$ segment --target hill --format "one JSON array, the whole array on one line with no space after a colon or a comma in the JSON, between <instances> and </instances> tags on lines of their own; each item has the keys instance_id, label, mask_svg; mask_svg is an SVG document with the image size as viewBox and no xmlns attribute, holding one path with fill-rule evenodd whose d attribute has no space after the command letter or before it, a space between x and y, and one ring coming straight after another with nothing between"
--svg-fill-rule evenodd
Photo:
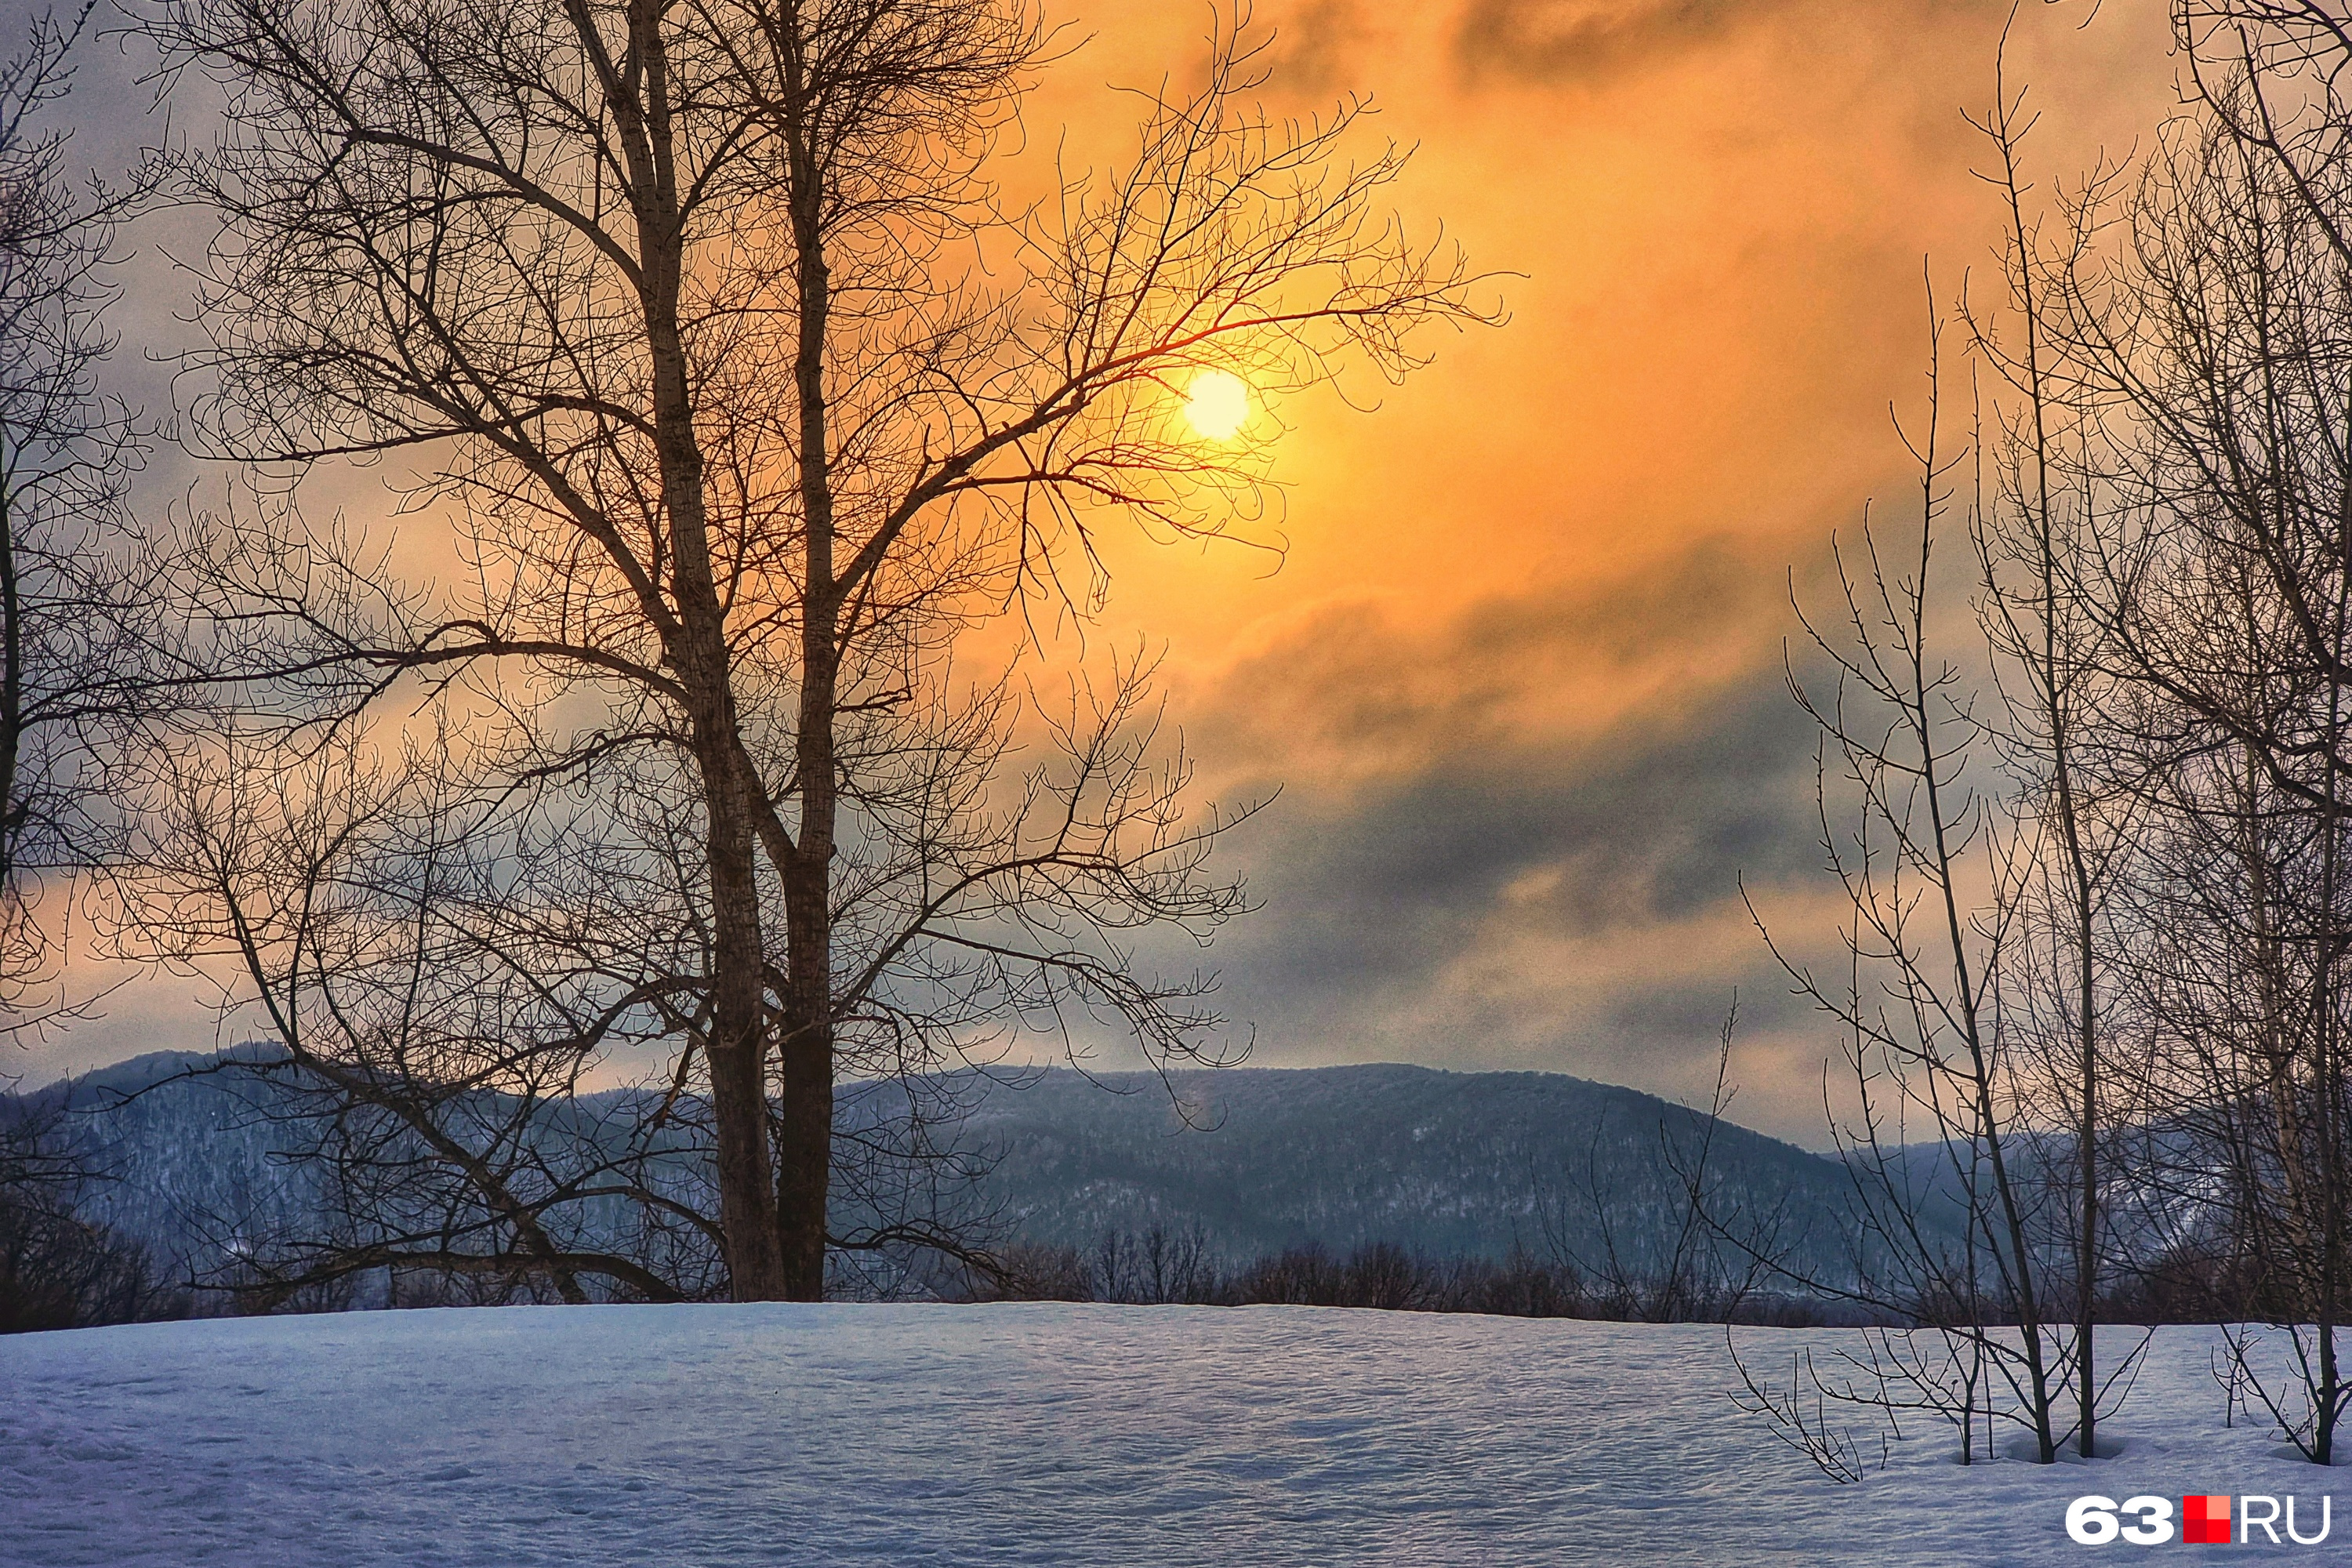
<instances>
[{"instance_id":1,"label":"hill","mask_svg":"<svg viewBox=\"0 0 2352 1568\"><path fill-rule=\"evenodd\" d=\"M1558 1074L1454 1072L1384 1063L1309 1069L1237 1068L1173 1074L1165 1087L1151 1075L1046 1073L1024 1089L991 1093L972 1117L971 1131L1001 1152L994 1190L1025 1236L1077 1246L1107 1230L1199 1225L1229 1258L1316 1241L1337 1249L1384 1239L1434 1254L1502 1256L1517 1244L1538 1249L1556 1240L1590 1252L1604 1213L1635 1253L1650 1251L1681 1206L1683 1184L1666 1151L1687 1162L1702 1142L1703 1117L1647 1094ZM1788 1198L1800 1227L1832 1234L1845 1181L1836 1163L1747 1129L1721 1124L1710 1157L1713 1171L1750 1204Z\"/></svg>"},{"instance_id":2,"label":"hill","mask_svg":"<svg viewBox=\"0 0 2352 1568\"><path fill-rule=\"evenodd\" d=\"M970 1110L961 1143L989 1167L972 1204L1001 1237L1085 1249L1108 1231L1199 1230L1211 1255L1230 1263L1306 1243L1340 1250L1381 1240L1434 1256L1504 1256L1516 1247L1591 1261L1611 1251L1638 1268L1669 1247L1683 1208L1683 1176L1706 1131L1702 1116L1644 1093L1550 1073L1461 1073L1387 1063L1309 1069L1234 1068L1157 1076L1045 1070L1008 1082L974 1078L954 1088ZM281 1086L230 1058L163 1054L136 1058L27 1098L73 1108L92 1154L111 1177L91 1192L87 1212L176 1260L200 1263L227 1237L306 1223L320 1205L314 1176L285 1153L300 1143ZM1785 1237L1815 1259L1836 1257L1846 1181L1835 1163L1738 1126L1718 1124L1708 1164L1722 1202L1747 1212L1785 1211ZM887 1118L895 1097L888 1089L845 1098L851 1118Z\"/></svg>"}]
</instances>

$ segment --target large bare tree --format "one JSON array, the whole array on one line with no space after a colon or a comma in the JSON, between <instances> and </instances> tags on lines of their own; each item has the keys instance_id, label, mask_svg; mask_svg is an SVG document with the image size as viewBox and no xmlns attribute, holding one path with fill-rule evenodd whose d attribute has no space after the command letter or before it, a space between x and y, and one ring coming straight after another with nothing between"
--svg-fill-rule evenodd
<instances>
[{"instance_id":1,"label":"large bare tree","mask_svg":"<svg viewBox=\"0 0 2352 1568\"><path fill-rule=\"evenodd\" d=\"M1141 978L1128 931L1172 924L1204 938L1241 900L1200 870L1220 820L1188 815L1182 760L1158 744L1144 659L1056 698L1006 672L955 676L959 636L990 618L1090 613L1103 588L1096 531L1124 515L1165 536L1224 534L1257 503L1272 399L1329 380L1351 361L1392 376L1415 363L1415 331L1481 317L1457 253L1408 238L1381 205L1404 155L1379 144L1351 163L1364 106L1296 124L1252 110L1260 55L1225 18L1194 87L1145 95L1138 146L1109 173L1066 169L1040 204L1008 202L999 174L1024 91L1061 47L1033 8L1010 0L172 0L156 26L169 58L219 83L226 129L192 175L224 220L200 289L214 349L191 369L193 426L218 454L268 465L390 457L416 475L411 508L448 529L442 580L404 585L385 564L385 535L269 500L221 526L211 601L215 659L254 677L236 722L179 761L164 795L185 805L362 729L467 784L476 816L466 896L442 900L476 951L540 989L551 1035L587 1051L617 1036L662 1040L709 1109L726 1268L740 1300L822 1293L843 1076L922 1069L1012 1029L1121 1028L1158 1060L1215 1049L1206 980ZM250 910L200 811L182 811L170 952L232 952L262 981ZM304 926L334 900L272 902L296 998L331 1015L335 966L312 963ZM1238 376L1260 410L1232 440L1202 437L1180 415L1198 376ZM436 739L393 738L423 701L436 706ZM314 1035L286 1016L277 1030L298 1053L355 1025ZM275 789L285 822L317 815L299 790Z\"/></svg>"}]
</instances>

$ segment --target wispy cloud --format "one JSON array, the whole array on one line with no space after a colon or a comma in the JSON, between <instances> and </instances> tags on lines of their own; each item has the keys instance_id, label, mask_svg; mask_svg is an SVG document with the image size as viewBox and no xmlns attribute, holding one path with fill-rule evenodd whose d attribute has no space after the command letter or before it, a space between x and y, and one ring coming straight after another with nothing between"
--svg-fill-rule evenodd
<instances>
[{"instance_id":1,"label":"wispy cloud","mask_svg":"<svg viewBox=\"0 0 2352 1568\"><path fill-rule=\"evenodd\" d=\"M1709 42L1735 27L1787 9L1801 0L1470 0L1454 34L1457 58L1472 78L1493 74L1556 84L1583 83L1616 75L1631 68Z\"/></svg>"},{"instance_id":2,"label":"wispy cloud","mask_svg":"<svg viewBox=\"0 0 2352 1568\"><path fill-rule=\"evenodd\" d=\"M1717 46L1731 35L1799 17L1816 33L1823 53L1836 48L1864 30L1880 30L1910 16L1998 14L1999 0L1466 0L1454 32L1456 60L1470 79L1504 78L1559 86L1592 85Z\"/></svg>"}]
</instances>

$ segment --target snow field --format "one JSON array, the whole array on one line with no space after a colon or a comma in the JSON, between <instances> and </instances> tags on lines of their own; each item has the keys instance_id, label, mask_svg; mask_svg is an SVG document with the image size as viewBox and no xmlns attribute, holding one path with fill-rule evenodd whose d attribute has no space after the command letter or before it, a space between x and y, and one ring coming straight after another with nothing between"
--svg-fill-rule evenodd
<instances>
[{"instance_id":1,"label":"snow field","mask_svg":"<svg viewBox=\"0 0 2352 1568\"><path fill-rule=\"evenodd\" d=\"M2083 1563L2110 1559L2352 1561L2352 1488L2336 1499L2336 1535L2326 1548L2079 1547L2063 1531L2065 1505L2079 1494L2295 1493L2306 1534L2329 1476L2285 1458L2260 1427L2224 1428L2208 1331L2165 1330L2114 1432L2121 1456L2090 1466L1953 1465L1950 1431L1908 1418L1889 1469L1839 1488L1733 1409L1720 1329L1275 1308L1039 1306L726 1306L498 1309L214 1321L0 1338L0 1562L12 1567L544 1564L1423 1564ZM1784 1370L1792 1345L1834 1350L1841 1331L1738 1331L1761 1371Z\"/></svg>"}]
</instances>

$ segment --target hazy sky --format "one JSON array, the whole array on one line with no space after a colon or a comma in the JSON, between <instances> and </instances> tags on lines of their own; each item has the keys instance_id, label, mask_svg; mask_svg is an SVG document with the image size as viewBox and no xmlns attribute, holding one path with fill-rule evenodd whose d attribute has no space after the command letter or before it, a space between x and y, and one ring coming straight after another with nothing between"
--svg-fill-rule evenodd
<instances>
[{"instance_id":1,"label":"hazy sky","mask_svg":"<svg viewBox=\"0 0 2352 1568\"><path fill-rule=\"evenodd\" d=\"M1271 820L1237 850L1266 907L1222 946L1234 1013L1258 1024L1257 1060L1273 1065L1397 1058L1445 1066L1556 1069L1681 1095L1702 1092L1717 1026L1736 985L1745 1010L1739 1119L1818 1143L1821 1059L1835 1042L1790 998L1738 899L1742 873L1781 931L1811 948L1835 927L1817 871L1810 733L1781 686L1789 570L1818 574L1831 529L1853 525L1868 498L1902 511L1915 493L1888 413L1924 393L1927 258L1945 289L1992 268L1998 219L1962 110L1987 104L2005 5L1954 0L1477 0L1412 6L1314 0L1273 9L1283 51L1271 89L1281 109L1303 110L1344 85L1374 93L1388 133L1419 145L1406 215L1447 225L1481 264L1512 270L1509 326L1462 339L1369 417L1318 406L1286 443L1288 558L1271 578L1252 560L1137 552L1122 562L1112 613L1172 639L1181 714L1218 790L1285 789ZM2052 177L2129 149L2172 101L2162 4L2024 7L2010 67L2046 111L2031 153ZM1192 19L1184 7L1140 7L1151 28L1102 13L1097 43L1117 64L1171 58Z\"/></svg>"},{"instance_id":2,"label":"hazy sky","mask_svg":"<svg viewBox=\"0 0 2352 1568\"><path fill-rule=\"evenodd\" d=\"M1113 540L1109 633L1166 643L1175 713L1216 797L1283 795L1231 853L1265 906L1218 946L1230 1012L1255 1026L1261 1066L1373 1060L1559 1070L1688 1096L1711 1067L1714 1028L1736 985L1747 1008L1738 1120L1818 1143L1820 1059L1835 1042L1789 1000L1738 899L1740 875L1791 935L1817 939L1835 919L1815 877L1810 738L1780 685L1788 573L1817 574L1827 538L1874 497L1900 509L1907 482L1887 410L1923 391L1925 258L1947 289L1990 269L1997 217L1962 110L1986 104L2005 5L1977 0L1268 0L1256 17L1277 29L1267 107L1307 114L1347 89L1373 95L1381 132L1420 148L1401 197L1408 222L1458 236L1479 266L1507 270L1508 326L1437 343L1438 363L1361 414L1325 398L1284 410L1285 557ZM2030 150L2036 169L2064 177L2145 136L2171 100L2159 0L2080 1L2022 10L2010 63L2047 113ZM1106 164L1128 151L1134 106L1105 85L1150 83L1198 59L1206 7L1132 0L1062 8L1088 38L1028 106L1033 143ZM24 1064L36 1077L163 1046L210 1043L184 981L143 980ZM95 149L123 140L130 93L84 93ZM136 313L160 325L177 302L165 268L143 268Z\"/></svg>"}]
</instances>

